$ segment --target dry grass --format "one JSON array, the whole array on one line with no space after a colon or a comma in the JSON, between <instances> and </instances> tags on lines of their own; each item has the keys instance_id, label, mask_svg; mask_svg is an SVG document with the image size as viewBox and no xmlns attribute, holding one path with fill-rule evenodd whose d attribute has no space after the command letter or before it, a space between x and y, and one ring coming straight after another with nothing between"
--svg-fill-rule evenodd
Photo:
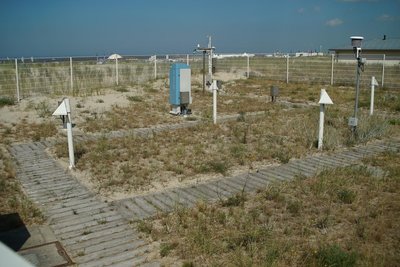
<instances>
[{"instance_id":1,"label":"dry grass","mask_svg":"<svg viewBox=\"0 0 400 267\"><path fill-rule=\"evenodd\" d=\"M103 139L98 141L78 144L76 150L79 170L90 171L90 176L97 190L108 192L135 192L150 188L153 183L161 183L167 185L173 180L180 181L194 180L205 175L228 175L236 171L243 171L266 164L287 162L291 157L299 157L315 152L316 130L318 115L317 107L300 107L269 103L269 88L276 83L281 90L280 100L286 100L297 103L315 103L319 96L320 86L312 85L278 83L260 79L248 79L225 83L219 95L219 104L218 109L220 114L244 113L255 111L264 111L266 115L256 118L244 116L245 120L221 124L216 126L206 123L195 128L156 134L147 139L132 137L110 140ZM157 124L183 122L185 118L169 116L168 91L168 83L157 80L143 86L142 93L130 99L131 104L124 108L115 106L100 119L87 121L84 125L78 125L88 131L106 131L146 127ZM344 145L367 141L374 138L391 134L392 128L398 129L398 121L378 118L363 118L360 127L360 138L349 142L347 123L347 118L351 112L354 90L349 87L327 87L328 91L336 105L328 108L326 119L325 149L334 150ZM52 120L43 119L43 123L30 124L25 121L7 127L2 125L0 132L1 141L3 145L18 141L37 141L56 136L57 130ZM211 120L211 110L212 96L209 92L203 95L199 84L193 84L193 102L194 119ZM398 112L398 93L383 90L377 92L376 109ZM33 107L39 116L49 113L49 105L44 101ZM66 146L59 145L54 149L60 157L66 156ZM368 98L364 92L361 97L361 102ZM121 86L115 90L124 90ZM361 108L368 106L362 103Z\"/></svg>"},{"instance_id":2,"label":"dry grass","mask_svg":"<svg viewBox=\"0 0 400 267\"><path fill-rule=\"evenodd\" d=\"M180 181L196 179L196 175L215 173L225 175L235 168L248 168L259 162L286 162L291 156L300 157L312 144L314 140L308 139L312 134L304 132L301 116L290 110L283 111L279 106L260 118L247 118L243 121L227 123L215 126L207 123L193 128L183 129L176 131L158 133L149 138L129 137L108 140L103 138L95 142L88 142L80 145L84 152L78 162L77 168L81 170L90 170L93 179L98 188L111 192L121 190L141 190L148 189L153 182L161 182L168 183L173 176ZM296 125L287 124L278 130L273 130L275 126L268 121L271 117L275 117L277 112L284 112L287 116L291 116ZM59 156L67 156L65 144L58 144L55 153ZM295 132L303 132L306 136L296 136Z\"/></svg>"},{"instance_id":3,"label":"dry grass","mask_svg":"<svg viewBox=\"0 0 400 267\"><path fill-rule=\"evenodd\" d=\"M9 144L13 142L18 142L25 141L23 142L35 141L39 141L43 140L47 138L56 136L58 132L56 125L53 121L49 120L41 123L27 123L24 119L20 123L9 126L5 126L0 123L1 129L0 131L1 143L5 144Z\"/></svg>"},{"instance_id":4,"label":"dry grass","mask_svg":"<svg viewBox=\"0 0 400 267\"><path fill-rule=\"evenodd\" d=\"M15 166L9 153L6 148L10 144L14 142L24 142L39 141L49 137L55 136L57 132L55 124L49 121L42 123L27 123L23 121L18 124L14 124L10 126L5 126L0 123L0 214L3 215L18 213L25 225L40 224L44 222L44 216L36 206L36 205L29 200L23 191L19 181L16 179Z\"/></svg>"},{"instance_id":5,"label":"dry grass","mask_svg":"<svg viewBox=\"0 0 400 267\"><path fill-rule=\"evenodd\" d=\"M170 109L169 100L169 89L165 83L159 88L156 83L149 83L148 88L145 88L141 94L134 96L129 96L128 100L132 101L128 107L114 106L111 110L107 112L100 118L88 118L86 122L80 127L88 132L106 132L114 130L128 129L144 127L148 127L157 124L178 123L184 121L182 117L174 117L169 114ZM262 111L268 108L266 95L260 98L254 98L251 94L250 96L232 95L223 91L219 96L219 102L218 106L219 114L227 114L245 112ZM193 112L193 117L209 120L211 119L212 105L212 94L207 91L204 95L198 85L194 85L192 93L193 103L190 107Z\"/></svg>"},{"instance_id":6,"label":"dry grass","mask_svg":"<svg viewBox=\"0 0 400 267\"><path fill-rule=\"evenodd\" d=\"M179 260L188 266L396 266L400 260L399 242L400 237L398 229L400 225L400 156L398 151L394 153L385 153L365 161L368 164L383 169L384 176L378 175L365 166L355 166L326 171L317 176L309 178L298 178L290 182L271 185L253 195L248 195L238 201L224 202L213 204L198 203L194 209L177 209L174 213L162 216L152 221L141 221L139 229L148 234L155 240L161 243L160 254L166 264Z\"/></svg>"},{"instance_id":7,"label":"dry grass","mask_svg":"<svg viewBox=\"0 0 400 267\"><path fill-rule=\"evenodd\" d=\"M218 96L218 115L247 112L264 111L269 110L270 94L270 89L274 84L280 88L280 93L278 100L288 101L301 104L317 104L321 88L326 88L334 103L334 108L348 112L347 117L351 116L354 103L354 87L296 83L286 83L257 78L252 78L223 83L223 87ZM183 122L182 118L168 115L170 110L169 101L169 88L167 83L162 83L162 79L147 83L143 88L142 92L138 92L139 95L129 97L131 104L127 107L114 106L111 110L96 119L88 117L86 122L79 126L87 132L105 132L124 129L147 127L157 124ZM212 94L207 91L204 95L200 84L193 83L192 88L193 103L191 107L194 117L206 120L211 120L212 114ZM397 91L383 90L376 90L375 109L381 111L398 112L400 108L400 98ZM364 88L361 92L359 107L365 110L369 110L370 92Z\"/></svg>"},{"instance_id":8,"label":"dry grass","mask_svg":"<svg viewBox=\"0 0 400 267\"><path fill-rule=\"evenodd\" d=\"M23 97L39 94L72 95L88 96L103 93L105 89L115 86L116 82L115 71L115 62L108 61L100 65L94 60L77 61L73 59L73 87L71 91L70 76L70 67L68 61L50 62L26 62L18 64L20 90ZM290 58L289 69L289 82L300 82L313 84L318 83L330 83L331 77L331 56L317 57ZM119 87L143 84L154 79L154 63L141 59L124 59L119 62ZM250 59L250 77L286 81L286 58L255 57ZM244 77L247 70L247 61L245 57L235 59L218 59L215 66L218 75L228 75L232 77ZM15 70L14 61L0 63L0 74L5 82L0 89L0 93L7 96L14 97L15 91ZM344 84L349 85L354 84L354 71L355 63L334 62L334 85ZM368 86L370 82L370 77L374 76L381 81L382 65L368 62L361 78L361 86ZM399 85L399 65L385 65L385 86L394 89ZM157 64L157 78L168 77L171 62L159 60ZM192 75L200 75L202 67L201 59L191 57L191 64ZM187 61L182 57L177 60Z\"/></svg>"},{"instance_id":9,"label":"dry grass","mask_svg":"<svg viewBox=\"0 0 400 267\"><path fill-rule=\"evenodd\" d=\"M87 118L85 123L79 127L88 132L107 132L115 130L131 129L135 128L148 127L152 125L163 123L175 123L178 121L183 121L183 118L178 117L167 116L169 112L168 95L162 91L150 92L148 91L139 96L131 96L127 99L132 101L128 107L113 106L111 110L103 114L101 118Z\"/></svg>"},{"instance_id":10,"label":"dry grass","mask_svg":"<svg viewBox=\"0 0 400 267\"><path fill-rule=\"evenodd\" d=\"M105 194L120 192L131 193L150 189L160 184L164 187L172 183L187 181L195 181L205 176L228 175L234 172L249 170L264 165L276 163L286 163L292 158L299 158L317 152L316 148L318 115L318 107L308 108L289 108L283 105L269 103L265 108L264 116L252 117L244 115L237 121L214 125L209 123L205 123L192 128L156 133L147 138L129 136L124 138L110 139L103 138L99 140L82 143L77 148L79 152L77 167L79 171L89 171L92 185L95 190ZM323 148L329 152L350 144L355 144L386 136L399 127L395 125L389 125L386 120L378 117L365 117L361 121L357 137L353 139L347 126L347 119L342 111L338 108L328 109L329 115L326 119L326 131ZM55 152L58 157L67 157L67 144L58 144L55 148Z\"/></svg>"},{"instance_id":11,"label":"dry grass","mask_svg":"<svg viewBox=\"0 0 400 267\"><path fill-rule=\"evenodd\" d=\"M319 97L321 85L277 84L281 89L279 99L300 104L289 105L269 102L269 90L274 83L260 79L249 79L226 83L220 93L218 109L220 114L244 114L239 121L220 124L216 126L207 123L211 118L211 109L212 95L208 93L204 94L198 84L193 85L193 107L194 115L190 118L203 119L205 123L194 128L154 134L149 138L128 137L110 140L104 138L95 142L80 143L77 168L82 171L89 171L92 185L95 190L107 194L114 192L131 193L150 189L161 184L167 186L172 183L202 179L206 176L227 175L239 171L244 171L263 165L275 163L285 163L294 157L298 158L314 152L317 144L318 106L306 105L315 102ZM360 123L356 137L351 135L347 125L348 118L352 112L354 90L348 87L329 87L329 93L336 104L327 108L325 127L324 149L329 151L339 149L344 146L367 142L375 138L381 138L391 134L397 125L390 125L386 117L368 117L364 108L360 110ZM87 121L82 127L88 131L106 131L151 126L155 124L184 122L184 118L169 115L168 92L166 85L158 82L149 85L143 90L143 94L133 97L130 106L124 108L116 106L100 120ZM67 154L66 145L58 144L55 149L57 155L64 158ZM264 111L264 115L256 118L251 118L245 114L253 111Z\"/></svg>"},{"instance_id":12,"label":"dry grass","mask_svg":"<svg viewBox=\"0 0 400 267\"><path fill-rule=\"evenodd\" d=\"M22 191L21 186L17 180L16 180L14 167L11 159L8 153L4 148L5 147L0 147L0 214L5 215L14 213L18 213L22 219L25 224L29 225L34 224L43 223L44 218L39 210L25 195Z\"/></svg>"}]
</instances>

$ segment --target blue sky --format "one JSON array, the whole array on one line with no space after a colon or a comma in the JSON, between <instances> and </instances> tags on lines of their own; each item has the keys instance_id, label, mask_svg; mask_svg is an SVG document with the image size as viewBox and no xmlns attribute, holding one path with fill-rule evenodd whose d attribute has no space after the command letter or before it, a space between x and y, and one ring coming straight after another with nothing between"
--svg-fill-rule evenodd
<instances>
[{"instance_id":1,"label":"blue sky","mask_svg":"<svg viewBox=\"0 0 400 267\"><path fill-rule=\"evenodd\" d=\"M305 0L301 1L289 0L270 1L260 0L101 0L0 0L0 57L77 56L90 56L117 53L128 55L190 53L197 44L207 45L207 35L213 35L213 44L220 53L242 52L265 53L277 51L288 52L315 50L333 48L350 42L349 36L360 35L368 39L380 38L384 35L400 38L400 0Z\"/></svg>"}]
</instances>

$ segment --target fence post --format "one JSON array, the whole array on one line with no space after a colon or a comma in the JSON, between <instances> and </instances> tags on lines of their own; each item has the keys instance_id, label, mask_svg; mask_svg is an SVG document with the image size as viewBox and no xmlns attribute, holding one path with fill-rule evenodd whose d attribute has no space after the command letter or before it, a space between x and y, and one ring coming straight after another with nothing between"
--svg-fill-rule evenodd
<instances>
[{"instance_id":1,"label":"fence post","mask_svg":"<svg viewBox=\"0 0 400 267\"><path fill-rule=\"evenodd\" d=\"M212 50L210 50L210 52L208 56L208 73L211 78L212 76Z\"/></svg>"},{"instance_id":2,"label":"fence post","mask_svg":"<svg viewBox=\"0 0 400 267\"><path fill-rule=\"evenodd\" d=\"M72 57L70 57L70 88L72 94L73 92L73 68L72 61Z\"/></svg>"},{"instance_id":3,"label":"fence post","mask_svg":"<svg viewBox=\"0 0 400 267\"><path fill-rule=\"evenodd\" d=\"M119 85L119 81L118 68L118 58L117 55L115 60L116 64L116 85L118 86Z\"/></svg>"},{"instance_id":4,"label":"fence post","mask_svg":"<svg viewBox=\"0 0 400 267\"><path fill-rule=\"evenodd\" d=\"M287 53L286 57L287 61L286 59L286 83L289 83L289 56Z\"/></svg>"},{"instance_id":5,"label":"fence post","mask_svg":"<svg viewBox=\"0 0 400 267\"><path fill-rule=\"evenodd\" d=\"M331 85L333 85L334 79L334 54L332 54L331 57Z\"/></svg>"},{"instance_id":6,"label":"fence post","mask_svg":"<svg viewBox=\"0 0 400 267\"><path fill-rule=\"evenodd\" d=\"M247 78L249 78L250 67L249 60L249 55L247 55Z\"/></svg>"},{"instance_id":7,"label":"fence post","mask_svg":"<svg viewBox=\"0 0 400 267\"><path fill-rule=\"evenodd\" d=\"M387 55L383 54L382 70L382 77L381 86L383 89L384 84L385 68L385 62L386 56Z\"/></svg>"},{"instance_id":8,"label":"fence post","mask_svg":"<svg viewBox=\"0 0 400 267\"><path fill-rule=\"evenodd\" d=\"M154 79L157 79L157 57L155 54L154 59Z\"/></svg>"},{"instance_id":9,"label":"fence post","mask_svg":"<svg viewBox=\"0 0 400 267\"><path fill-rule=\"evenodd\" d=\"M19 82L18 67L17 59L15 59L15 66L16 82L16 89L17 97L17 101L20 102L20 93Z\"/></svg>"}]
</instances>

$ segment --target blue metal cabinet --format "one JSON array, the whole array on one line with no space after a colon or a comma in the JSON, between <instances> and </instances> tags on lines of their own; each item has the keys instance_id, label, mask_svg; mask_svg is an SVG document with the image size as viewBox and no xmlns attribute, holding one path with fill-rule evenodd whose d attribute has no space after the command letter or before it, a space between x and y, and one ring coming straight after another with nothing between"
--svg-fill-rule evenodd
<instances>
[{"instance_id":1,"label":"blue metal cabinet","mask_svg":"<svg viewBox=\"0 0 400 267\"><path fill-rule=\"evenodd\" d=\"M173 111L170 113L176 114L180 114L184 111L188 109L188 105L192 103L191 96L191 71L189 66L185 64L181 63L175 63L171 65L170 72L170 94L169 101L172 106Z\"/></svg>"}]
</instances>

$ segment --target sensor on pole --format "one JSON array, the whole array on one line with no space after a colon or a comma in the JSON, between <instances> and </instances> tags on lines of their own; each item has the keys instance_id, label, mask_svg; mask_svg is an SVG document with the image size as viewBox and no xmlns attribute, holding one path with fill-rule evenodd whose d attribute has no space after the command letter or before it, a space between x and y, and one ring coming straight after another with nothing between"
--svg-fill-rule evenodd
<instances>
[{"instance_id":1,"label":"sensor on pole","mask_svg":"<svg viewBox=\"0 0 400 267\"><path fill-rule=\"evenodd\" d=\"M325 109L325 105L328 105L333 104L333 103L331 99L325 89L321 89L320 100L319 99L320 109L320 115L319 126L318 145L318 149L321 150L322 150L323 142L324 122Z\"/></svg>"},{"instance_id":2,"label":"sensor on pole","mask_svg":"<svg viewBox=\"0 0 400 267\"><path fill-rule=\"evenodd\" d=\"M69 161L70 163L69 168L72 169L75 167L74 150L73 142L72 129L71 111L70 106L69 100L68 98L64 98L60 105L58 107L53 113L52 115L55 116L66 116L67 134L68 145L69 155Z\"/></svg>"},{"instance_id":3,"label":"sensor on pole","mask_svg":"<svg viewBox=\"0 0 400 267\"><path fill-rule=\"evenodd\" d=\"M361 72L365 70L364 69L365 59L361 59L361 47L362 41L364 38L360 36L352 36L351 39L351 44L357 61L356 74L356 92L353 117L349 118L348 124L351 128L351 129L354 135L355 134L358 123L357 112L358 114L358 104L359 94L360 78Z\"/></svg>"},{"instance_id":4,"label":"sensor on pole","mask_svg":"<svg viewBox=\"0 0 400 267\"><path fill-rule=\"evenodd\" d=\"M209 60L210 60L209 64L209 71L210 78L212 74L211 75L212 69L210 61L211 63L212 61L212 54L215 49L215 47L212 47L211 44L211 36L209 36L209 42L208 47L200 47L200 44L196 45L198 46L193 50L193 53L200 52L202 52L203 56L203 95L205 91L206 80L205 69L205 58L207 53L210 55ZM211 77L210 79L210 85L211 83Z\"/></svg>"}]
</instances>

